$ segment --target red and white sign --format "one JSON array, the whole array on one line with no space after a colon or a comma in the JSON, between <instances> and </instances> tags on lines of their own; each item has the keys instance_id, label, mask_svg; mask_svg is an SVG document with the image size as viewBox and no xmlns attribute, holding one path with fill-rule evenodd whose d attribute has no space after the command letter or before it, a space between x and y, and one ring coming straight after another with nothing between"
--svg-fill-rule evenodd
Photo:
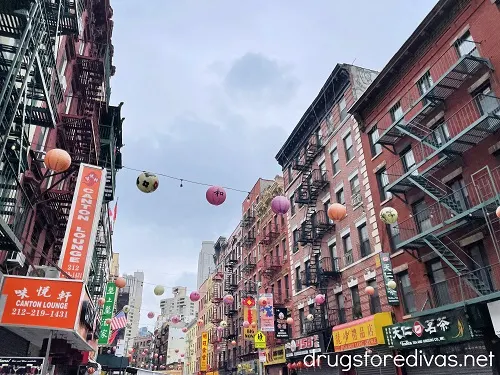
<instances>
[{"instance_id":1,"label":"red and white sign","mask_svg":"<svg viewBox=\"0 0 500 375\"><path fill-rule=\"evenodd\" d=\"M423 334L424 330L424 326L418 321L416 321L413 326L413 332L414 332L416 336L421 337Z\"/></svg>"},{"instance_id":2,"label":"red and white sign","mask_svg":"<svg viewBox=\"0 0 500 375\"><path fill-rule=\"evenodd\" d=\"M76 184L75 191L67 225L61 254L59 268L75 280L85 280L89 271L90 260L92 256L104 191L106 180L106 171L99 167L85 164L81 164ZM60 278L66 278L66 276L61 272Z\"/></svg>"}]
</instances>

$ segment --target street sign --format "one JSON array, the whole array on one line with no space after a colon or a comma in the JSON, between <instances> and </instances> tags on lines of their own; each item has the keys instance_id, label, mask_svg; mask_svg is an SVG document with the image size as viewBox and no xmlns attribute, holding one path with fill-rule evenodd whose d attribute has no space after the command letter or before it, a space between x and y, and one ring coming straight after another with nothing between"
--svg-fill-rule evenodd
<instances>
[{"instance_id":1,"label":"street sign","mask_svg":"<svg viewBox=\"0 0 500 375\"><path fill-rule=\"evenodd\" d=\"M258 349L265 349L266 347L266 336L262 331L258 331L255 335L254 340L255 348Z\"/></svg>"}]
</instances>

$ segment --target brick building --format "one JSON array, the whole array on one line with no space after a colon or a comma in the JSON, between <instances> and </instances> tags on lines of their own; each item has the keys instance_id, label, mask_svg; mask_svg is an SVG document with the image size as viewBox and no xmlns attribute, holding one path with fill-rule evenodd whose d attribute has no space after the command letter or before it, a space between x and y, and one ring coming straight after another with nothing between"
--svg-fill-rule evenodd
<instances>
[{"instance_id":1,"label":"brick building","mask_svg":"<svg viewBox=\"0 0 500 375\"><path fill-rule=\"evenodd\" d=\"M411 327L418 322L428 322L421 339L441 337L440 345L425 344L423 348L437 354L483 354L490 350L498 354L498 343L486 303L499 298L500 274L500 226L495 211L500 203L500 165L499 160L500 90L498 69L500 65L500 35L495 31L500 21L499 1L483 0L457 1L441 0L433 9L350 110L359 123L370 185L379 188L379 192L373 191L373 203L376 213L388 206L398 211L398 222L383 228L380 224L380 237L383 248L390 252L401 304L393 309L399 322L385 331L393 349L402 351L419 348L423 345L402 345L401 340L415 340L415 335L410 329L405 337L398 335L402 328ZM426 374L433 371L445 374L464 374L471 370L464 368L407 369L408 374ZM450 323L448 330L431 328L444 319ZM462 332L461 340L453 340L448 332ZM480 370L487 374L496 373L494 368ZM465 334L461 331L460 326L466 326Z\"/></svg>"}]
</instances>

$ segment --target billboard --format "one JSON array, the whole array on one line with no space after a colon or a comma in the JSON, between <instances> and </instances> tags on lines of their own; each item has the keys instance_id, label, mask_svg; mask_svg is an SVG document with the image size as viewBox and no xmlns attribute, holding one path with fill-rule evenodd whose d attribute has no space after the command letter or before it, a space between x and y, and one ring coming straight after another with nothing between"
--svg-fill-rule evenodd
<instances>
[{"instance_id":1,"label":"billboard","mask_svg":"<svg viewBox=\"0 0 500 375\"><path fill-rule=\"evenodd\" d=\"M75 191L69 216L62 248L59 265L60 269L72 278L76 280L85 280L89 271L90 266L90 262L93 252L98 223L101 209L106 179L106 171L99 167L85 164L81 164L76 184ZM60 278L66 278L66 276L61 272Z\"/></svg>"},{"instance_id":2,"label":"billboard","mask_svg":"<svg viewBox=\"0 0 500 375\"><path fill-rule=\"evenodd\" d=\"M260 308L259 312L260 316L260 325L259 329L264 332L274 332L275 330L274 312L273 307L274 303L273 302L273 293L266 293L264 294L260 294L259 301L265 299L267 303L263 306L259 306Z\"/></svg>"}]
</instances>

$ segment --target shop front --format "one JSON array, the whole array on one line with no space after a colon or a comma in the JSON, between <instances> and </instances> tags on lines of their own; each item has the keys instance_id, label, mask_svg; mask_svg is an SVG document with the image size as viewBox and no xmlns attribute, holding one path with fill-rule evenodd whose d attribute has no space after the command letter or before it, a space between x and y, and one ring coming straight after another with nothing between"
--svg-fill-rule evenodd
<instances>
[{"instance_id":1,"label":"shop front","mask_svg":"<svg viewBox=\"0 0 500 375\"><path fill-rule=\"evenodd\" d=\"M344 324L333 327L332 331L335 354L335 356L330 356L330 363L335 363L342 368L342 374L370 375L374 374L385 375L396 375L396 369L392 363L387 363L386 367L383 363L379 364L377 358L384 358L384 355L392 355L392 351L385 343L383 327L393 324L391 312L382 312L357 320ZM360 359L354 362L354 358Z\"/></svg>"},{"instance_id":2,"label":"shop front","mask_svg":"<svg viewBox=\"0 0 500 375\"><path fill-rule=\"evenodd\" d=\"M258 360L248 360L250 361L245 361L238 364L237 369L237 374L240 375L254 375L258 374L258 364L259 364Z\"/></svg>"},{"instance_id":3,"label":"shop front","mask_svg":"<svg viewBox=\"0 0 500 375\"><path fill-rule=\"evenodd\" d=\"M480 375L498 375L493 368L493 358L486 348L481 331L475 329L466 311L460 309L429 315L388 326L384 328L384 335L388 346L399 354L405 357L404 370L407 375L426 375L430 373L440 375L467 375L472 373Z\"/></svg>"},{"instance_id":4,"label":"shop front","mask_svg":"<svg viewBox=\"0 0 500 375\"><path fill-rule=\"evenodd\" d=\"M318 365L317 361L312 362L312 358L317 359L319 355L325 353L325 346L322 333L314 335L291 340L285 344L285 354L287 362L287 369L290 374L302 374L314 371L315 375L334 375L338 374L338 368L327 366L326 359L323 359L319 365Z\"/></svg>"},{"instance_id":5,"label":"shop front","mask_svg":"<svg viewBox=\"0 0 500 375\"><path fill-rule=\"evenodd\" d=\"M265 351L266 361L264 362L265 374L268 375L288 375L286 364L285 347L286 346L282 345L272 348L267 348Z\"/></svg>"}]
</instances>

